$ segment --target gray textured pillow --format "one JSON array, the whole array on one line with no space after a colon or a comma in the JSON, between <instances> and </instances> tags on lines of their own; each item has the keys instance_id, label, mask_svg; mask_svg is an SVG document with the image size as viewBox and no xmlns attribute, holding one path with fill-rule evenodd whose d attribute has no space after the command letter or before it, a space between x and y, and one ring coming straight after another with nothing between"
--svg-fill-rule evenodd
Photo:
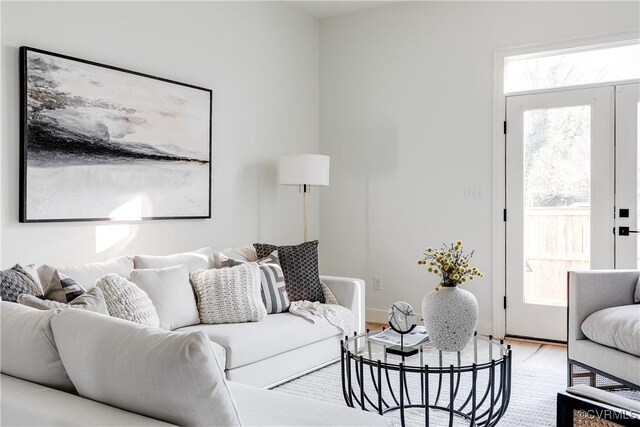
<instances>
[{"instance_id":1,"label":"gray textured pillow","mask_svg":"<svg viewBox=\"0 0 640 427\"><path fill-rule=\"evenodd\" d=\"M307 300L307 301L324 303L325 301L323 290L319 278L318 255L318 240L303 243L298 245L284 246L277 246L269 244L254 243L258 259L262 259L277 250L281 266L284 274L288 296L291 301Z\"/></svg>"},{"instance_id":2,"label":"gray textured pillow","mask_svg":"<svg viewBox=\"0 0 640 427\"><path fill-rule=\"evenodd\" d=\"M597 311L586 318L581 327L584 334L591 340L600 344L618 349L640 357L640 307L632 303L631 305L612 307Z\"/></svg>"},{"instance_id":3,"label":"gray textured pillow","mask_svg":"<svg viewBox=\"0 0 640 427\"><path fill-rule=\"evenodd\" d=\"M103 314L108 316L109 314L104 296L102 292L99 288L96 287L74 299L69 303L66 304L56 301L44 299L31 295L23 294L18 297L18 302L23 305L42 310L46 310L59 308L61 309L72 308L81 309L98 313Z\"/></svg>"},{"instance_id":4,"label":"gray textured pillow","mask_svg":"<svg viewBox=\"0 0 640 427\"><path fill-rule=\"evenodd\" d=\"M635 291L634 298L634 302L636 303L640 303L640 276L639 276L637 281Z\"/></svg>"},{"instance_id":5,"label":"gray textured pillow","mask_svg":"<svg viewBox=\"0 0 640 427\"><path fill-rule=\"evenodd\" d=\"M108 310L110 316L116 317L134 322L155 328L159 327L159 319L155 308L151 300L144 291L128 280L116 274L108 274L97 281L96 286L103 292Z\"/></svg>"},{"instance_id":6,"label":"gray textured pillow","mask_svg":"<svg viewBox=\"0 0 640 427\"><path fill-rule=\"evenodd\" d=\"M239 323L263 320L267 314L266 309L261 297L261 290L260 269L256 263L244 263L237 266L229 268L195 271L190 274L191 282L198 298L198 306L201 322L206 324Z\"/></svg>"},{"instance_id":7,"label":"gray textured pillow","mask_svg":"<svg viewBox=\"0 0 640 427\"><path fill-rule=\"evenodd\" d=\"M146 269L134 270L131 274L131 280L148 295L154 305L160 321L160 328L170 330L200 323L199 315L193 290L189 281L189 273L186 266L181 265L162 269Z\"/></svg>"},{"instance_id":8,"label":"gray textured pillow","mask_svg":"<svg viewBox=\"0 0 640 427\"><path fill-rule=\"evenodd\" d=\"M0 299L3 301L16 302L19 295L24 294L28 294L36 296L43 296L43 291L38 283L33 279L29 273L18 264L17 264L9 270L0 271Z\"/></svg>"},{"instance_id":9,"label":"gray textured pillow","mask_svg":"<svg viewBox=\"0 0 640 427\"><path fill-rule=\"evenodd\" d=\"M51 329L50 320L57 315L58 310L41 311L15 303L2 301L0 310L1 324L0 343L1 372L8 375L67 392L74 392L75 388L70 379L60 358ZM24 397L26 403L29 397Z\"/></svg>"}]
</instances>

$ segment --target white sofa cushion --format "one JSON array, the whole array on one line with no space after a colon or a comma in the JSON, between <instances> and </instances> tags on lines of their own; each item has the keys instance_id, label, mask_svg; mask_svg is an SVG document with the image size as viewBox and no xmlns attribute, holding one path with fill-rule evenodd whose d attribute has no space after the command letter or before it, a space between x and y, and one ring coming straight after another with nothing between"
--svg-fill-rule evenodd
<instances>
[{"instance_id":1,"label":"white sofa cushion","mask_svg":"<svg viewBox=\"0 0 640 427\"><path fill-rule=\"evenodd\" d=\"M266 390L255 387L229 381L229 386L236 402L244 425L251 426L392 426L392 422L377 414L362 410L288 394L270 390Z\"/></svg>"},{"instance_id":2,"label":"white sofa cushion","mask_svg":"<svg viewBox=\"0 0 640 427\"><path fill-rule=\"evenodd\" d=\"M250 322L258 322L264 319L267 315L266 309L261 297L261 289L260 270L256 263L247 263L229 268L193 271L190 275L191 283L197 295L198 300L197 304L201 322L207 324Z\"/></svg>"},{"instance_id":3,"label":"white sofa cushion","mask_svg":"<svg viewBox=\"0 0 640 427\"><path fill-rule=\"evenodd\" d=\"M341 334L340 330L321 317L315 323L290 313L280 313L266 316L264 320L260 322L210 325L201 324L178 329L182 331L203 331L214 341L223 346L226 351L226 369L232 369L252 363Z\"/></svg>"},{"instance_id":4,"label":"white sofa cushion","mask_svg":"<svg viewBox=\"0 0 640 427\"><path fill-rule=\"evenodd\" d=\"M73 393L75 389L70 379L58 353L49 321L58 314L58 310L50 310L44 311L14 303L2 301L1 305L0 362L0 372L39 384Z\"/></svg>"},{"instance_id":5,"label":"white sofa cushion","mask_svg":"<svg viewBox=\"0 0 640 427\"><path fill-rule=\"evenodd\" d=\"M200 323L199 315L193 290L189 282L189 273L186 266L181 265L160 269L137 269L132 271L131 280L149 296L157 312L160 328L169 330Z\"/></svg>"},{"instance_id":6,"label":"white sofa cushion","mask_svg":"<svg viewBox=\"0 0 640 427\"><path fill-rule=\"evenodd\" d=\"M89 290L94 287L97 280L110 273L117 274L123 277L128 278L134 267L132 258L127 256L121 256L107 261L70 266L56 265L43 265L38 268L38 274L41 284L45 285L49 283L55 270L71 278L81 285L85 290Z\"/></svg>"},{"instance_id":7,"label":"white sofa cushion","mask_svg":"<svg viewBox=\"0 0 640 427\"><path fill-rule=\"evenodd\" d=\"M132 258L136 269L157 269L181 265L186 266L189 272L201 269L209 269L214 267L213 262L213 250L207 246L193 251L163 256L141 255L137 255Z\"/></svg>"},{"instance_id":8,"label":"white sofa cushion","mask_svg":"<svg viewBox=\"0 0 640 427\"><path fill-rule=\"evenodd\" d=\"M231 426L240 425L238 413L225 379L208 338L202 333L183 333L143 327L136 324L79 310L66 310L56 316L51 325L63 361L80 395L106 404L182 426Z\"/></svg>"},{"instance_id":9,"label":"white sofa cushion","mask_svg":"<svg viewBox=\"0 0 640 427\"><path fill-rule=\"evenodd\" d=\"M581 328L586 337L595 342L606 346L615 348L640 357L640 306L633 304L624 306L612 307L597 311L586 318L582 324Z\"/></svg>"}]
</instances>

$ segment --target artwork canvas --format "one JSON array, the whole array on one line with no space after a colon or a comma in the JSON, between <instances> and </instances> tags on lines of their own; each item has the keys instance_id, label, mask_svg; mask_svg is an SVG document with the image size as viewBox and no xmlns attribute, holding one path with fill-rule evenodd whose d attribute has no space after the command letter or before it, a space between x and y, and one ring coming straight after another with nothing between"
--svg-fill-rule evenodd
<instances>
[{"instance_id":1,"label":"artwork canvas","mask_svg":"<svg viewBox=\"0 0 640 427\"><path fill-rule=\"evenodd\" d=\"M36 49L21 47L22 82L21 113L21 194L20 222L155 219L192 218L210 218L211 196L211 90Z\"/></svg>"}]
</instances>

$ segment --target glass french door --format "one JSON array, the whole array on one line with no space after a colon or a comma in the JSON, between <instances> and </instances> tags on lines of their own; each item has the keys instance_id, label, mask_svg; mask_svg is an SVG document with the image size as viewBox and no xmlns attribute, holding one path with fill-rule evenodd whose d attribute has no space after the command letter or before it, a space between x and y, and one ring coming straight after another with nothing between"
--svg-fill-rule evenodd
<instances>
[{"instance_id":1,"label":"glass french door","mask_svg":"<svg viewBox=\"0 0 640 427\"><path fill-rule=\"evenodd\" d=\"M637 232L638 216L638 106L638 84L633 85L607 86L507 96L506 179L506 331L508 335L562 341L566 339L567 271L579 269L636 268L638 256ZM629 235L619 236L619 226L628 227Z\"/></svg>"}]
</instances>

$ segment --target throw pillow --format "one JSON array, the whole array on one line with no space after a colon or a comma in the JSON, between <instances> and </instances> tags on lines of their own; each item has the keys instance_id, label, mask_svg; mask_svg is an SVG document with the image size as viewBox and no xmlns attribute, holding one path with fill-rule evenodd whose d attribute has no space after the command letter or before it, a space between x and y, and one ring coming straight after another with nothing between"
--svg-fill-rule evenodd
<instances>
[{"instance_id":1,"label":"throw pillow","mask_svg":"<svg viewBox=\"0 0 640 427\"><path fill-rule=\"evenodd\" d=\"M194 292L189 282L189 272L186 266L182 265L161 269L140 269L132 271L131 280L149 296L157 312L160 324L160 328L169 330L200 323Z\"/></svg>"},{"instance_id":2,"label":"throw pillow","mask_svg":"<svg viewBox=\"0 0 640 427\"><path fill-rule=\"evenodd\" d=\"M70 266L54 265L42 265L36 270L40 279L40 283L44 286L49 283L53 274L56 270L68 277L71 277L86 290L90 290L94 287L97 280L108 274L117 274L123 277L129 277L130 273L133 269L133 261L131 257L125 256L121 256L107 261Z\"/></svg>"},{"instance_id":3,"label":"throw pillow","mask_svg":"<svg viewBox=\"0 0 640 427\"><path fill-rule=\"evenodd\" d=\"M202 331L189 333L168 331L143 327L133 323L80 310L65 310L54 317L51 326L61 357L80 396L125 410L181 426L241 426L235 403L208 337Z\"/></svg>"},{"instance_id":4,"label":"throw pillow","mask_svg":"<svg viewBox=\"0 0 640 427\"><path fill-rule=\"evenodd\" d=\"M17 299L20 294L27 294L37 296L42 296L43 292L41 288L29 274L29 273L18 264L8 270L0 271L0 298L2 301L17 302Z\"/></svg>"},{"instance_id":5,"label":"throw pillow","mask_svg":"<svg viewBox=\"0 0 640 427\"><path fill-rule=\"evenodd\" d=\"M337 298L327 285L325 283L321 282L323 293L325 299L325 303L328 304L340 305L340 303Z\"/></svg>"},{"instance_id":6,"label":"throw pillow","mask_svg":"<svg viewBox=\"0 0 640 427\"><path fill-rule=\"evenodd\" d=\"M286 290L284 275L278 257L277 251L275 251L267 257L256 262L260 268L261 284L261 296L266 308L268 314L272 314L286 312L290 306L290 302ZM219 258L224 267L232 267L244 263L245 261L229 258L221 254Z\"/></svg>"},{"instance_id":7,"label":"throw pillow","mask_svg":"<svg viewBox=\"0 0 640 427\"><path fill-rule=\"evenodd\" d=\"M134 256L134 264L136 269L158 269L180 265L185 265L189 272L201 269L208 269L213 268L213 252L211 248L205 247L194 251L163 256L139 255Z\"/></svg>"},{"instance_id":8,"label":"throw pillow","mask_svg":"<svg viewBox=\"0 0 640 427\"><path fill-rule=\"evenodd\" d=\"M228 248L218 252L214 251L213 254L214 264L213 268L221 268L226 266L223 263L223 259L232 259L240 261L249 262L255 262L258 260L256 252L253 246L251 244L233 248Z\"/></svg>"},{"instance_id":9,"label":"throw pillow","mask_svg":"<svg viewBox=\"0 0 640 427\"><path fill-rule=\"evenodd\" d=\"M57 310L42 311L18 304L2 301L0 311L1 323L0 344L1 372L5 374L49 387L68 392L75 392L74 387L61 360L51 329L50 320L58 314ZM28 396L24 396L25 402L29 400Z\"/></svg>"},{"instance_id":10,"label":"throw pillow","mask_svg":"<svg viewBox=\"0 0 640 427\"><path fill-rule=\"evenodd\" d=\"M616 348L623 351L640 357L640 311L637 305L631 304L632 305L619 306L606 308L595 312L588 316L581 325L581 330L590 340L608 347Z\"/></svg>"},{"instance_id":11,"label":"throw pillow","mask_svg":"<svg viewBox=\"0 0 640 427\"><path fill-rule=\"evenodd\" d=\"M44 294L45 299L56 301L62 303L68 303L86 292L84 288L78 284L75 280L56 270L55 270L52 275L51 279L45 287Z\"/></svg>"},{"instance_id":12,"label":"throw pillow","mask_svg":"<svg viewBox=\"0 0 640 427\"><path fill-rule=\"evenodd\" d=\"M256 263L245 263L230 268L194 271L190 274L191 282L197 294L198 306L201 322L206 324L239 323L263 320L267 314L266 309L261 297L260 269Z\"/></svg>"},{"instance_id":13,"label":"throw pillow","mask_svg":"<svg viewBox=\"0 0 640 427\"><path fill-rule=\"evenodd\" d=\"M274 251L278 250L278 255L284 274L288 296L291 301L305 300L324 303L325 301L323 290L319 280L318 257L317 247L319 242L316 240L297 245L287 246L279 246L258 243L254 244L259 259L264 258Z\"/></svg>"},{"instance_id":14,"label":"throw pillow","mask_svg":"<svg viewBox=\"0 0 640 427\"><path fill-rule=\"evenodd\" d=\"M18 302L23 305L42 310L47 310L59 308L61 309L72 308L81 309L98 313L103 314L108 316L109 314L104 296L102 292L99 288L94 288L89 291L77 297L67 304L52 300L43 299L32 295L23 294L18 297Z\"/></svg>"},{"instance_id":15,"label":"throw pillow","mask_svg":"<svg viewBox=\"0 0 640 427\"><path fill-rule=\"evenodd\" d=\"M635 291L634 298L634 302L636 303L640 303L640 276L639 276L637 281Z\"/></svg>"},{"instance_id":16,"label":"throw pillow","mask_svg":"<svg viewBox=\"0 0 640 427\"><path fill-rule=\"evenodd\" d=\"M108 274L97 281L96 286L103 292L105 299L108 311L111 316L127 320L155 328L159 327L159 319L153 303L144 291L128 280L116 274Z\"/></svg>"}]
</instances>

